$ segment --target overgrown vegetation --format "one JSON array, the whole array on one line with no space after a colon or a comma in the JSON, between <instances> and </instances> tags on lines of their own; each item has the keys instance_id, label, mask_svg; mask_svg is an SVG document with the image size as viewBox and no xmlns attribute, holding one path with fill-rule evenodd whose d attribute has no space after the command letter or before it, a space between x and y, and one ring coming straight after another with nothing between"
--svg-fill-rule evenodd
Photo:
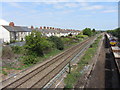
<instances>
[{"instance_id":1,"label":"overgrown vegetation","mask_svg":"<svg viewBox=\"0 0 120 90\"><path fill-rule=\"evenodd\" d=\"M43 56L44 55L44 51L47 50L51 49L53 45L53 43L49 42L51 41L46 40L46 38L42 36L43 35L39 32L34 30L33 32L32 30L32 33L30 35L26 36L26 42L25 47L27 50L27 54L29 55L34 53L35 54L38 56Z\"/></svg>"},{"instance_id":2,"label":"overgrown vegetation","mask_svg":"<svg viewBox=\"0 0 120 90\"><path fill-rule=\"evenodd\" d=\"M2 51L2 58L12 59L14 56L14 54L11 47L9 46L3 46Z\"/></svg>"},{"instance_id":3,"label":"overgrown vegetation","mask_svg":"<svg viewBox=\"0 0 120 90\"><path fill-rule=\"evenodd\" d=\"M64 88L73 88L75 84L76 84L78 79L81 75L80 71L84 68L84 66L88 65L89 62L92 58L96 52L98 45L99 41L101 38L101 36L96 39L98 40L95 40L95 41L85 53L84 55L79 62L78 62L76 67L74 68L73 69L70 74L68 74L64 81L66 85L65 86ZM77 66L77 70L76 68Z\"/></svg>"},{"instance_id":4,"label":"overgrown vegetation","mask_svg":"<svg viewBox=\"0 0 120 90\"><path fill-rule=\"evenodd\" d=\"M85 35L76 35L76 38L87 38L89 36Z\"/></svg>"},{"instance_id":5,"label":"overgrown vegetation","mask_svg":"<svg viewBox=\"0 0 120 90\"><path fill-rule=\"evenodd\" d=\"M43 36L39 31L33 30L30 35L26 36L25 40L26 42L27 43L23 46L8 46L10 45L5 46L8 48L3 48L3 56L1 57L6 57L7 61L9 59L13 61L13 57L15 62L16 61L20 62L20 65L18 66L22 66L17 68L12 67L10 68L18 69L18 68L20 69L25 68L32 65L37 63L40 62L44 61L45 59L55 55L61 52L66 48L70 48L69 47L80 42L89 36L87 35L83 35L82 32L78 35L74 36L76 35L68 34L70 35L62 37L58 37L54 36L48 37ZM12 41L11 42L11 43L18 42L14 40ZM10 66L12 65L17 66L16 64L12 64L11 62Z\"/></svg>"},{"instance_id":6,"label":"overgrown vegetation","mask_svg":"<svg viewBox=\"0 0 120 90\"><path fill-rule=\"evenodd\" d=\"M24 48L20 46L11 46L13 52L17 54L20 54L24 52Z\"/></svg>"},{"instance_id":7,"label":"overgrown vegetation","mask_svg":"<svg viewBox=\"0 0 120 90\"><path fill-rule=\"evenodd\" d=\"M55 44L55 45L57 49L62 50L64 49L64 45L61 39L61 38L54 36L52 36L47 39L51 41Z\"/></svg>"},{"instance_id":8,"label":"overgrown vegetation","mask_svg":"<svg viewBox=\"0 0 120 90\"><path fill-rule=\"evenodd\" d=\"M85 35L89 36L89 37L94 35L100 32L98 31L97 31L94 29L89 28L85 28L83 31L83 35Z\"/></svg>"}]
</instances>

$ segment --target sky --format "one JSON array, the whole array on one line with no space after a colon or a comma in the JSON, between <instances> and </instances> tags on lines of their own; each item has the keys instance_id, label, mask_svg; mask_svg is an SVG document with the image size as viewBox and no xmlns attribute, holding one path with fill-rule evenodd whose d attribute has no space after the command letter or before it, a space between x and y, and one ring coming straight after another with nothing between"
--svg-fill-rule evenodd
<instances>
[{"instance_id":1,"label":"sky","mask_svg":"<svg viewBox=\"0 0 120 90\"><path fill-rule=\"evenodd\" d=\"M87 27L88 28L94 28L98 30L105 30L114 29L118 27L118 3L116 2L1 2L2 8L2 19L3 19L9 22L13 21L15 24L16 25L29 26L33 25L34 27L47 26L59 28L72 29L82 30Z\"/></svg>"}]
</instances>

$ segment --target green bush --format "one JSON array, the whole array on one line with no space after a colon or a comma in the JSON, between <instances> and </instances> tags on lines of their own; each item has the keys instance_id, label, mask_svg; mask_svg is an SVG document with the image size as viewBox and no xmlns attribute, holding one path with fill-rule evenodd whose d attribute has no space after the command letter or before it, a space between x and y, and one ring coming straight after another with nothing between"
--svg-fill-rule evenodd
<instances>
[{"instance_id":1,"label":"green bush","mask_svg":"<svg viewBox=\"0 0 120 90\"><path fill-rule=\"evenodd\" d=\"M22 52L23 48L19 46L11 46L12 49L14 53L19 54Z\"/></svg>"},{"instance_id":2,"label":"green bush","mask_svg":"<svg viewBox=\"0 0 120 90\"><path fill-rule=\"evenodd\" d=\"M14 57L14 54L11 47L9 46L3 46L2 51L2 58L9 58L10 59Z\"/></svg>"},{"instance_id":3,"label":"green bush","mask_svg":"<svg viewBox=\"0 0 120 90\"><path fill-rule=\"evenodd\" d=\"M25 40L26 39L25 49L26 48L28 52L26 53L29 54L36 53L36 55L41 56L45 55L44 54L44 51L48 49L51 49L52 48L54 44L46 39L47 38L43 37L41 33L37 31L33 30L35 31L32 31L32 33L30 35L26 36Z\"/></svg>"},{"instance_id":4,"label":"green bush","mask_svg":"<svg viewBox=\"0 0 120 90\"><path fill-rule=\"evenodd\" d=\"M22 58L22 62L27 65L34 64L36 64L38 62L38 58L37 60L36 56L32 55L27 55L29 56L25 56Z\"/></svg>"},{"instance_id":5,"label":"green bush","mask_svg":"<svg viewBox=\"0 0 120 90\"><path fill-rule=\"evenodd\" d=\"M65 85L65 86L63 90L69 90L69 89L74 87L72 86L74 85L69 84Z\"/></svg>"},{"instance_id":6,"label":"green bush","mask_svg":"<svg viewBox=\"0 0 120 90\"><path fill-rule=\"evenodd\" d=\"M85 28L83 31L83 35L93 36L92 35L92 30L89 28Z\"/></svg>"},{"instance_id":7,"label":"green bush","mask_svg":"<svg viewBox=\"0 0 120 90\"><path fill-rule=\"evenodd\" d=\"M19 42L17 40L11 40L10 43L12 43Z\"/></svg>"},{"instance_id":8,"label":"green bush","mask_svg":"<svg viewBox=\"0 0 120 90\"><path fill-rule=\"evenodd\" d=\"M9 74L6 72L7 71L2 70L2 74L7 75Z\"/></svg>"},{"instance_id":9,"label":"green bush","mask_svg":"<svg viewBox=\"0 0 120 90\"><path fill-rule=\"evenodd\" d=\"M86 35L76 35L76 38L85 38L89 36Z\"/></svg>"},{"instance_id":10,"label":"green bush","mask_svg":"<svg viewBox=\"0 0 120 90\"><path fill-rule=\"evenodd\" d=\"M64 44L68 44L73 40L70 38L61 38L61 39Z\"/></svg>"},{"instance_id":11,"label":"green bush","mask_svg":"<svg viewBox=\"0 0 120 90\"><path fill-rule=\"evenodd\" d=\"M11 44L8 42L3 43L6 45L7 45Z\"/></svg>"},{"instance_id":12,"label":"green bush","mask_svg":"<svg viewBox=\"0 0 120 90\"><path fill-rule=\"evenodd\" d=\"M53 42L58 50L63 50L64 49L64 45L61 39L61 38L55 36L51 36L50 38L49 36L49 40Z\"/></svg>"}]
</instances>

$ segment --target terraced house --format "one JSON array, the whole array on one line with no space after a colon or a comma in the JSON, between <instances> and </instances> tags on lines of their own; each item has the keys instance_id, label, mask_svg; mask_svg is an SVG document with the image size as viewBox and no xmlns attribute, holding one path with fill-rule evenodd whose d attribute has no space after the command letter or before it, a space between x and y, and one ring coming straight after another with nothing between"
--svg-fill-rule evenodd
<instances>
[{"instance_id":1,"label":"terraced house","mask_svg":"<svg viewBox=\"0 0 120 90\"><path fill-rule=\"evenodd\" d=\"M5 42L9 42L15 40L19 41L24 40L25 40L25 36L30 34L31 33L31 29L27 28L29 27L19 26L15 26L13 22L10 22L9 25L0 25L0 37L1 35L0 39L2 39L4 43Z\"/></svg>"},{"instance_id":2,"label":"terraced house","mask_svg":"<svg viewBox=\"0 0 120 90\"><path fill-rule=\"evenodd\" d=\"M69 34L76 35L81 32L78 30L69 29L65 29L50 27L46 27L46 26L38 28L34 28L32 25L30 28L22 26L15 26L13 22L10 22L9 25L0 25L0 40L2 40L4 42L9 42L15 40L20 41L24 41L25 40L25 36L29 35L30 34L32 30L36 30L42 33L42 35L47 36L45 37L55 36L59 37L64 36L68 36Z\"/></svg>"},{"instance_id":3,"label":"terraced house","mask_svg":"<svg viewBox=\"0 0 120 90\"><path fill-rule=\"evenodd\" d=\"M30 29L32 30L36 30L42 33L42 35L49 37L51 36L55 36L59 37L64 36L68 36L69 34L76 35L80 33L80 31L78 30L68 29L64 29L51 27L44 27L46 26L38 28L34 28L32 25Z\"/></svg>"}]
</instances>

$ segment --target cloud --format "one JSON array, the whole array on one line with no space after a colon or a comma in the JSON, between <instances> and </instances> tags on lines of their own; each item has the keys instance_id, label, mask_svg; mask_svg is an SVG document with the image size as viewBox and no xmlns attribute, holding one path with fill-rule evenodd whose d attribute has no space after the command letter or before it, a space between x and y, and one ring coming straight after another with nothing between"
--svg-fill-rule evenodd
<instances>
[{"instance_id":1,"label":"cloud","mask_svg":"<svg viewBox=\"0 0 120 90\"><path fill-rule=\"evenodd\" d=\"M111 13L118 12L118 10L106 10L102 11L102 13Z\"/></svg>"},{"instance_id":2,"label":"cloud","mask_svg":"<svg viewBox=\"0 0 120 90\"><path fill-rule=\"evenodd\" d=\"M101 5L94 5L92 6L88 5L83 7L80 9L85 10L94 10L103 9L105 7Z\"/></svg>"},{"instance_id":3,"label":"cloud","mask_svg":"<svg viewBox=\"0 0 120 90\"><path fill-rule=\"evenodd\" d=\"M64 14L67 14L75 12L72 10L65 10L58 13Z\"/></svg>"},{"instance_id":4,"label":"cloud","mask_svg":"<svg viewBox=\"0 0 120 90\"><path fill-rule=\"evenodd\" d=\"M74 8L79 7L79 4L71 2L63 2L65 3L61 2L63 3L60 2L59 3L55 3L54 2L53 7L57 9L70 8Z\"/></svg>"},{"instance_id":5,"label":"cloud","mask_svg":"<svg viewBox=\"0 0 120 90\"><path fill-rule=\"evenodd\" d=\"M55 8L58 9L62 9L66 6L60 4L56 4L52 6Z\"/></svg>"},{"instance_id":6,"label":"cloud","mask_svg":"<svg viewBox=\"0 0 120 90\"><path fill-rule=\"evenodd\" d=\"M73 7L78 7L80 5L76 3L66 3L65 6L70 8Z\"/></svg>"},{"instance_id":7,"label":"cloud","mask_svg":"<svg viewBox=\"0 0 120 90\"><path fill-rule=\"evenodd\" d=\"M87 6L88 6L88 3L86 2L81 2L80 4L82 7Z\"/></svg>"},{"instance_id":8,"label":"cloud","mask_svg":"<svg viewBox=\"0 0 120 90\"><path fill-rule=\"evenodd\" d=\"M120 0L4 0L4 2L118 2Z\"/></svg>"},{"instance_id":9,"label":"cloud","mask_svg":"<svg viewBox=\"0 0 120 90\"><path fill-rule=\"evenodd\" d=\"M16 2L10 2L6 3L14 7L19 8L23 8Z\"/></svg>"},{"instance_id":10,"label":"cloud","mask_svg":"<svg viewBox=\"0 0 120 90\"><path fill-rule=\"evenodd\" d=\"M71 8L80 8L80 10L95 10L104 9L106 7L102 5L89 5L89 3L85 2L77 2L79 3L73 2L65 2L63 3L55 3L54 2L53 7L57 9Z\"/></svg>"}]
</instances>

